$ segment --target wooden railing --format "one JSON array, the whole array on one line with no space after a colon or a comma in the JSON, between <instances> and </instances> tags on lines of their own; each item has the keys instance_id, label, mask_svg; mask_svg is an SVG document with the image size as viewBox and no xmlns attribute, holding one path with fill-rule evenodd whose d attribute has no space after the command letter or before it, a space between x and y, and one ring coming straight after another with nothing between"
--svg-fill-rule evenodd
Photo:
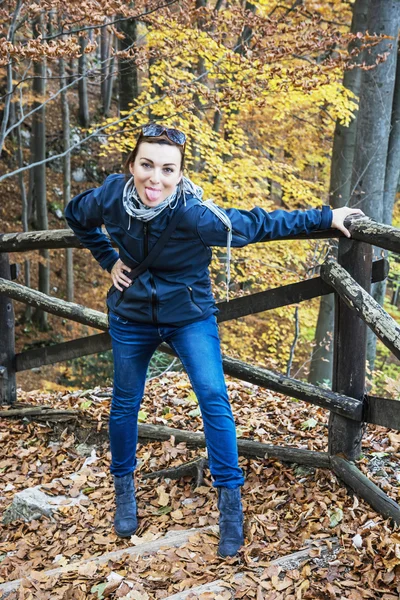
<instances>
[{"instance_id":1,"label":"wooden railing","mask_svg":"<svg viewBox=\"0 0 400 600\"><path fill-rule=\"evenodd\" d=\"M363 475L353 462L360 456L364 422L400 430L400 403L396 400L376 397L365 393L367 326L371 329L396 357L400 358L400 327L370 295L371 283L384 280L388 274L388 263L384 258L373 262L371 244L400 254L400 230L374 221L366 217L351 217L345 222L353 238L347 239L335 230L319 231L309 235L292 236L284 239L311 239L339 237L337 260L330 257L321 267L319 277L249 295L218 304L218 321L221 322L295 303L331 293L335 294L334 367L332 390L310 384L228 357L223 358L224 371L229 375L330 410L328 451L324 453L282 446L273 446L254 442L253 455L268 455L295 462L329 467L348 485L384 516L400 524L400 506ZM16 397L15 372L105 351L111 348L107 315L78 304L57 299L14 282L17 268L9 263L9 253L27 251L33 249L83 247L70 230L0 234L0 404L14 404ZM14 314L12 300L16 300L51 313L98 329L105 332L87 337L15 354ZM173 355L170 346L163 343L159 349Z\"/></svg>"}]
</instances>

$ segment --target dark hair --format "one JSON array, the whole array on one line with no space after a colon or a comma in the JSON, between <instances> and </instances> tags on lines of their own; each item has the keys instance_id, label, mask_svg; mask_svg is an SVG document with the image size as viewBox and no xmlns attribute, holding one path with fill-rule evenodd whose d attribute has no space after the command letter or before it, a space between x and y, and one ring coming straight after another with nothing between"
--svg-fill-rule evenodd
<instances>
[{"instance_id":1,"label":"dark hair","mask_svg":"<svg viewBox=\"0 0 400 600\"><path fill-rule=\"evenodd\" d=\"M123 167L124 174L128 179L132 176L129 170L129 165L135 161L140 145L144 142L153 143L163 145L167 145L174 146L178 148L181 154L181 160L180 169L183 170L184 168L185 154L185 147L174 143L166 137L148 137L144 136L140 133L135 146L131 151L125 161Z\"/></svg>"}]
</instances>

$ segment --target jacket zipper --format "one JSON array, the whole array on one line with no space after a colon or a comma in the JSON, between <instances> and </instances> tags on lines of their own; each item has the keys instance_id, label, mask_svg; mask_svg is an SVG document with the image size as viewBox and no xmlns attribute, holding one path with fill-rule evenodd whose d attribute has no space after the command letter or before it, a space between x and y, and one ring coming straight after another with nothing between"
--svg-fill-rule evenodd
<instances>
[{"instance_id":1,"label":"jacket zipper","mask_svg":"<svg viewBox=\"0 0 400 600\"><path fill-rule=\"evenodd\" d=\"M243 239L248 240L248 238L242 234L232 229L232 231L233 235L239 237ZM228 230L229 232L229 229Z\"/></svg>"},{"instance_id":2,"label":"jacket zipper","mask_svg":"<svg viewBox=\"0 0 400 600\"><path fill-rule=\"evenodd\" d=\"M190 298L192 303L202 312L202 310L198 304L194 301L193 295L193 291L191 287L189 286L187 286L187 288L189 292Z\"/></svg>"},{"instance_id":3,"label":"jacket zipper","mask_svg":"<svg viewBox=\"0 0 400 600\"><path fill-rule=\"evenodd\" d=\"M157 294L154 280L151 272L149 269L151 289L152 305L152 319L155 324L157 321L156 307L157 301ZM144 223L144 231L145 253L145 257L147 256L149 251L148 244L149 227L147 223Z\"/></svg>"}]
</instances>

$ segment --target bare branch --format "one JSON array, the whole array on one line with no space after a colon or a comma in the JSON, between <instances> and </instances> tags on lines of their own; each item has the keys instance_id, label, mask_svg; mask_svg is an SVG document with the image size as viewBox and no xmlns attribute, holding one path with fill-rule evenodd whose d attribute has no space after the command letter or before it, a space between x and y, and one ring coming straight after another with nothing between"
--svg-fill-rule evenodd
<instances>
[{"instance_id":1,"label":"bare branch","mask_svg":"<svg viewBox=\"0 0 400 600\"><path fill-rule=\"evenodd\" d=\"M45 37L41 38L45 41L52 40L64 35L72 35L79 34L83 32L88 31L95 29L100 29L125 21L134 19L138 20L146 16L175 4L179 0L170 0L170 1L149 11L133 15L126 17L122 17L106 23L94 25L83 27L79 29L66 31L61 31L60 33Z\"/></svg>"}]
</instances>

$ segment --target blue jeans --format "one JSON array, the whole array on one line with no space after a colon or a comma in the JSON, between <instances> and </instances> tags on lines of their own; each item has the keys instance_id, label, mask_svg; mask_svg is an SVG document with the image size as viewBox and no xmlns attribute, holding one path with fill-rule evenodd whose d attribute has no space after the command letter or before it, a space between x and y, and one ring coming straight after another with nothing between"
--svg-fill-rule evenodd
<instances>
[{"instance_id":1,"label":"blue jeans","mask_svg":"<svg viewBox=\"0 0 400 600\"><path fill-rule=\"evenodd\" d=\"M215 316L180 327L163 326L136 322L124 319L112 311L109 312L109 332L112 339L114 366L114 382L109 424L110 447L112 458L110 470L112 474L119 476L127 475L137 469L136 450L138 435L138 414L145 387L146 373L152 355L162 342L167 342L179 357L188 375L195 393L198 399L203 421L210 470L213 478L213 486L234 488L244 483L243 471L238 464L238 455L235 425L229 401L223 372L218 327Z\"/></svg>"}]
</instances>

